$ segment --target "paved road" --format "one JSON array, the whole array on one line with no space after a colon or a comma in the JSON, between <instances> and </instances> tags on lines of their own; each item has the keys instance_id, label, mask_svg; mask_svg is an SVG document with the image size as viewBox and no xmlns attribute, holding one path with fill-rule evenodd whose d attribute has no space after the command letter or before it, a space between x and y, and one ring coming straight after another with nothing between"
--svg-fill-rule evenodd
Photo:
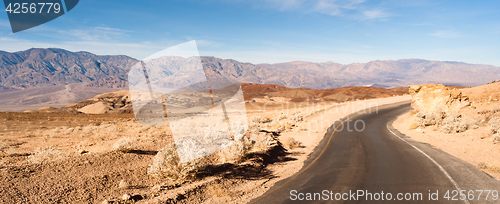
<instances>
[{"instance_id":1,"label":"paved road","mask_svg":"<svg viewBox=\"0 0 500 204\"><path fill-rule=\"evenodd\" d=\"M302 170L295 175L278 183L262 196L252 201L252 203L301 203L305 202L314 203L500 203L500 198L495 202L492 192L488 198L489 202L484 200L488 191L483 191L478 201L478 197L481 192L475 190L495 190L500 191L500 183L474 166L467 163L427 144L417 142L401 134L390 125L391 121L401 114L409 110L411 106L408 103L393 105L379 109L378 114L374 111L370 114L355 115L350 118L350 130L355 121L364 121L365 127L363 131L347 131L347 122L334 124L306 162ZM458 200L452 201L453 196L457 194L456 199L460 199L459 191L452 190L465 190L465 196L475 197L469 201ZM438 192L437 201L429 199L429 192L434 193ZM395 200L399 198L405 199L405 196L411 200L416 199L420 201ZM358 190L362 190L365 195L357 197ZM362 122L357 122L357 129L362 129ZM446 199L444 194L450 192L450 200ZM308 201L308 195L315 201ZM366 195L372 192L372 198ZM380 201L373 201L378 197Z\"/></svg>"}]
</instances>

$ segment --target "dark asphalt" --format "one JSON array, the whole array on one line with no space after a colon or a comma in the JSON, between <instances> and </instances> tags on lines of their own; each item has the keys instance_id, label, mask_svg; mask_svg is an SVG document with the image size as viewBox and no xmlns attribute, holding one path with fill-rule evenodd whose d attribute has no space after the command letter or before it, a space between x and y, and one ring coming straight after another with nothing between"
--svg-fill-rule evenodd
<instances>
[{"instance_id":1,"label":"dark asphalt","mask_svg":"<svg viewBox=\"0 0 500 204\"><path fill-rule=\"evenodd\" d=\"M359 131L347 131L347 122L342 123L338 122L331 127L326 135L305 163L304 167L294 176L279 182L261 197L255 199L250 203L500 203L500 199L492 200L492 194L485 200L486 191L482 193L481 197L477 200L481 190L494 190L500 191L500 182L469 164L429 145L417 142L403 135L389 125L397 116L408 111L411 107L406 103L380 107L378 113L355 115L350 119L351 129L354 122L360 120L365 121L365 130ZM356 193L358 189L372 194L374 199L383 192L384 201L366 200L366 196L354 197L343 195L347 200L336 200L335 194L341 195L350 191ZM456 199L460 199L459 192L452 192L457 186L467 194L472 193L475 197L468 201L459 200L451 201L452 197L457 194ZM396 200L399 193L410 198L418 199L420 195L412 193L421 193L421 199L417 201ZM438 200L429 200L429 192L434 193L438 191ZM443 197L448 190L450 194L450 200ZM307 193L311 193L312 202L307 200ZM303 193L303 200L299 202L299 193ZM387 201L389 197L387 193L391 193L392 201ZM436 162L435 163L421 152L426 154ZM358 121L358 129L363 127ZM394 135L390 129L399 136ZM333 127L338 127L335 132ZM315 198L313 193L318 193Z\"/></svg>"}]
</instances>

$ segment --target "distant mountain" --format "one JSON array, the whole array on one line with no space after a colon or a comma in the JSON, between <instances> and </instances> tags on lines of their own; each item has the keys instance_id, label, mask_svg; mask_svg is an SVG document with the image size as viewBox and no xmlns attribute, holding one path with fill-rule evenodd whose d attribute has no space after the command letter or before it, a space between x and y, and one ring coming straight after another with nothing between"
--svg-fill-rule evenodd
<instances>
[{"instance_id":1,"label":"distant mountain","mask_svg":"<svg viewBox=\"0 0 500 204\"><path fill-rule=\"evenodd\" d=\"M292 88L328 89L350 86L381 87L385 88L407 86L412 84L441 83L449 85L474 86L485 84L493 81L500 80L500 68L490 65L470 64L459 62L447 62L412 59L373 61L366 63L356 63L345 65L332 62L318 63L297 61L284 63L270 64L258 64L244 63L229 59L222 59L214 57L201 57L201 61L205 70L212 75L216 75L246 83L265 84L274 84ZM62 49L50 48L48 49L33 49L12 53L0 51L0 110L15 108L20 109L22 105L30 105L31 109L38 105L59 107L89 98L89 94L97 94L128 89L128 71L139 61L127 56L101 56L86 52L72 52ZM193 69L198 60L178 60L166 67L162 72L151 73L165 79L164 84L183 85L186 81L195 79L199 81L203 76L189 74L189 69Z\"/></svg>"},{"instance_id":2,"label":"distant mountain","mask_svg":"<svg viewBox=\"0 0 500 204\"><path fill-rule=\"evenodd\" d=\"M62 85L78 83L86 83L91 82L111 76L113 76L126 81L126 75L130 66L135 64L138 60L125 56L100 56L85 52L72 52L61 49L50 48L48 49L31 49L24 51L12 53L0 52L0 87L4 87L4 89L22 89L38 87L50 85Z\"/></svg>"},{"instance_id":3,"label":"distant mountain","mask_svg":"<svg viewBox=\"0 0 500 204\"><path fill-rule=\"evenodd\" d=\"M287 63L269 64L258 64L244 63L229 59L222 59L214 57L200 57L204 68L216 74L247 83L274 84L295 88L300 87L318 89L335 88L349 86L363 86L390 87L407 86L411 84L436 83L470 86L476 86L500 79L500 68L495 66L470 64L459 62L446 62L411 59L379 61L373 61L366 63L356 63L345 65L332 62L318 63L296 61ZM48 49L31 49L24 51L12 53L0 51L0 90L17 89L22 89L52 85L62 85L78 83L86 83L88 87L117 88L127 89L127 75L130 68L139 61L127 56L101 56L86 52L72 52L61 49L50 48ZM175 78L181 79L187 76L176 76L180 74L186 74L182 69L193 65L188 63L197 63L196 59L182 62L175 67L171 67L170 74L176 74ZM165 71L164 75L170 73Z\"/></svg>"},{"instance_id":4,"label":"distant mountain","mask_svg":"<svg viewBox=\"0 0 500 204\"><path fill-rule=\"evenodd\" d=\"M459 62L449 62L431 61L416 59L404 59L400 60L373 61L366 63L356 63L345 65L330 62L322 63L300 62L294 62L274 64L265 64L260 66L282 72L292 72L301 77L293 79L292 77L285 78L285 86L292 87L306 87L315 88L332 87L359 86L394 87L401 86L407 86L413 84L438 83L467 86L475 86L485 84L500 79L500 68L495 66L470 64Z\"/></svg>"},{"instance_id":5,"label":"distant mountain","mask_svg":"<svg viewBox=\"0 0 500 204\"><path fill-rule=\"evenodd\" d=\"M293 88L303 87L302 88L322 89L343 87L350 86L367 86L388 88L406 86L414 84L439 83L450 85L473 86L485 84L500 79L500 68L489 65L484 65L470 64L459 62L449 62L431 61L416 59L411 59L379 61L374 61L366 63L356 63L345 65L332 62L319 63L305 62L298 61L285 63L271 64L260 64L256 65L248 63L241 63L232 59L226 60L213 57L202 57L203 66L217 73L220 69L220 74L227 77L237 79L242 82L265 84L275 84Z\"/></svg>"}]
</instances>

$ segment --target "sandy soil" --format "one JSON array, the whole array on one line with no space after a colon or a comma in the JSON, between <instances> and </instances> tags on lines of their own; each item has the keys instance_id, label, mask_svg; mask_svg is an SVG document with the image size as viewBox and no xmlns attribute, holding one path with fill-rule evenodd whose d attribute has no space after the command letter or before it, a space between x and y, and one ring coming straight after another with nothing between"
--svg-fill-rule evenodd
<instances>
[{"instance_id":1,"label":"sandy soil","mask_svg":"<svg viewBox=\"0 0 500 204\"><path fill-rule=\"evenodd\" d=\"M238 185L240 189L246 189L246 193L241 196L237 203L245 203L263 194L272 186L277 182L291 176L299 171L303 166L305 161L309 155L323 138L325 136L327 128L335 121L357 112L362 113L366 108L375 107L398 102L408 101L412 98L408 96L400 96L396 97L349 102L344 104L328 105L324 106L316 104L314 109L310 106L304 108L303 112L311 111L311 114L305 117L302 125L291 131L281 133L279 137L282 142L286 138L293 138L303 144L303 148L298 148L288 151L288 162L280 162L269 166L268 170L272 172L273 177L252 181L248 181L242 184ZM228 200L222 199L217 199L216 202L229 203L234 203L233 198L228 198ZM266 115L272 115L272 113L267 113ZM377 111L376 107L373 111Z\"/></svg>"},{"instance_id":2,"label":"sandy soil","mask_svg":"<svg viewBox=\"0 0 500 204\"><path fill-rule=\"evenodd\" d=\"M407 113L400 116L393 124L394 127L402 133L419 142L427 143L452 155L476 166L480 169L495 177L496 179L500 179L500 144L494 144L491 140L490 131L490 127L480 127L474 130L468 130L464 132L451 134L447 134L440 131L435 127L431 126L410 130L410 126L414 119L410 113Z\"/></svg>"},{"instance_id":3,"label":"sandy soil","mask_svg":"<svg viewBox=\"0 0 500 204\"><path fill-rule=\"evenodd\" d=\"M409 96L396 97L340 103L304 103L286 107L286 103L256 103L247 103L248 118L255 116L274 118L282 113L299 114L305 119L289 127L273 133L278 141L284 141L291 137L302 143L302 147L289 149L278 146L265 153L255 152L246 156L243 162L235 164L224 164L201 172L195 178L181 182L177 182L152 178L146 172L158 150L173 141L170 130L164 127L142 125L136 122L131 114L104 114L96 115L61 113L0 113L0 202L11 203L29 202L34 203L94 203L98 202L111 203L163 203L167 202L190 203L244 203L263 194L275 183L292 175L301 169L305 160L326 133L326 129L336 120L369 107L410 100ZM132 150L125 153L113 151L114 146L121 141L127 141ZM272 134L262 132L258 134Z\"/></svg>"}]
</instances>

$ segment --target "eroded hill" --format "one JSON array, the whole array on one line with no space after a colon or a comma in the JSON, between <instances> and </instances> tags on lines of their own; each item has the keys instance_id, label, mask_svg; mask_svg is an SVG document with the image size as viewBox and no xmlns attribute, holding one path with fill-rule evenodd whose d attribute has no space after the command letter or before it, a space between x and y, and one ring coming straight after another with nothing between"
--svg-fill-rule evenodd
<instances>
[{"instance_id":1,"label":"eroded hill","mask_svg":"<svg viewBox=\"0 0 500 204\"><path fill-rule=\"evenodd\" d=\"M331 102L343 102L348 101L390 97L407 93L406 89L388 89L376 87L347 87L332 89L318 90L303 88L289 88L277 85L261 84L255 84L243 83L241 86L243 91L244 97L247 102L253 101L274 103L277 102L301 102L305 101L318 102L322 101ZM33 111L36 112L84 113L92 114L113 113L111 114L129 113L133 112L129 91L118 91L97 95L88 99L59 108L45 107ZM192 93L190 92L178 94L178 98L184 95L187 99Z\"/></svg>"}]
</instances>

